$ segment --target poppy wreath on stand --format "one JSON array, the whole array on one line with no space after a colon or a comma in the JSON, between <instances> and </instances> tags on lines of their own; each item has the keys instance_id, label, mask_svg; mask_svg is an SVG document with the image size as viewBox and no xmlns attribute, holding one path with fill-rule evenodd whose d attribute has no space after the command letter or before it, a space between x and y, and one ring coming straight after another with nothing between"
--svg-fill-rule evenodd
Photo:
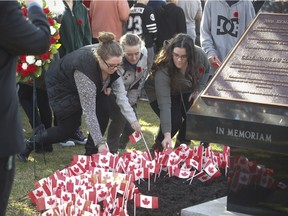
<instances>
[{"instance_id":1,"label":"poppy wreath on stand","mask_svg":"<svg viewBox=\"0 0 288 216\"><path fill-rule=\"evenodd\" d=\"M54 58L55 54L57 54L58 50L61 45L62 44L58 43L60 36L59 32L60 24L56 19L56 14L51 11L45 1L43 1L43 11L47 18L50 25L50 30L51 34L50 41L50 46L49 50L41 55L24 55L19 57L17 67L17 71L16 73L17 77L17 81L27 82L30 83L36 78L40 77L43 69L47 70L51 62ZM27 17L28 13L27 7L23 1L19 1L22 7L23 14Z\"/></svg>"}]
</instances>

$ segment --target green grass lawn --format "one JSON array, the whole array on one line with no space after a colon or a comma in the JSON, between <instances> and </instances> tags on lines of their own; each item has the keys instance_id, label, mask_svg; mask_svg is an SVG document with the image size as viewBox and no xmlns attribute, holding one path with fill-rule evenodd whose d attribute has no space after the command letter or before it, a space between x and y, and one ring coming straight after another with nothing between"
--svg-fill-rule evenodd
<instances>
[{"instance_id":1,"label":"green grass lawn","mask_svg":"<svg viewBox=\"0 0 288 216\"><path fill-rule=\"evenodd\" d=\"M43 178L47 177L52 174L55 170L59 169L60 170L70 165L74 155L79 154L84 154L85 150L83 145L78 145L71 147L63 147L58 144L53 144L54 150L52 153L46 153L45 158L47 163L45 165L43 154L31 153L28 163L20 162L16 157L16 173L13 187L7 212L7 216L34 215L40 215L35 206L31 203L27 193L35 189L34 183ZM149 148L153 144L155 135L156 135L158 128L159 120L158 118L151 109L148 102L138 101L138 110L137 112L140 119L140 123L142 127L144 137ZM27 118L22 109L20 108L23 124L25 138L30 137L32 131ZM133 149L142 151L146 149L143 140L141 140L134 145L128 144L126 149ZM215 150L220 150L221 146L214 144L211 146ZM85 124L83 122L82 129L83 132L87 132ZM200 143L194 140L193 144L197 145Z\"/></svg>"}]
</instances>

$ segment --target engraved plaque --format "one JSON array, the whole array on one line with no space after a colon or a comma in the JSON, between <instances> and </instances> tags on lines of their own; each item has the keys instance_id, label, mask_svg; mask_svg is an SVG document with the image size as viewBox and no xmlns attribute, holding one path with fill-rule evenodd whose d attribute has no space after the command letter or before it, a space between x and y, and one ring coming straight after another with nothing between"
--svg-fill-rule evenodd
<instances>
[{"instance_id":1,"label":"engraved plaque","mask_svg":"<svg viewBox=\"0 0 288 216\"><path fill-rule=\"evenodd\" d=\"M228 178L227 210L244 213L249 215L266 216L288 216L288 177L287 173L288 167L288 14L260 13L255 19L225 60L202 94L198 97L187 113L186 139L196 140L227 145L231 147L231 157ZM257 167L272 171L270 173L258 172L245 166L252 163ZM245 160L237 160L243 156L248 163L241 163ZM257 178L257 173L262 173Z\"/></svg>"},{"instance_id":2,"label":"engraved plaque","mask_svg":"<svg viewBox=\"0 0 288 216\"><path fill-rule=\"evenodd\" d=\"M231 102L241 102L283 107L288 107L288 15L264 13L260 13L254 20L248 29L227 57L201 96L208 104L210 100L228 100Z\"/></svg>"}]
</instances>

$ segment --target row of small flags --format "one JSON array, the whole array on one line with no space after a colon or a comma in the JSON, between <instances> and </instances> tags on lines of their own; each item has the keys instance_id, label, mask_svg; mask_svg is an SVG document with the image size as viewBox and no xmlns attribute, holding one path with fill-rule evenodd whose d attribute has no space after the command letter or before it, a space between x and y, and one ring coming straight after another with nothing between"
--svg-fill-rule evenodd
<instances>
[{"instance_id":1,"label":"row of small flags","mask_svg":"<svg viewBox=\"0 0 288 216\"><path fill-rule=\"evenodd\" d=\"M272 191L279 189L287 193L288 193L288 185L283 182L277 180L274 176L274 170L270 168L260 165L255 161L251 161L246 157L242 155L238 155L231 164L229 173L228 174L228 182L230 185L230 190L236 192L241 190L250 185L254 186L252 187L259 186L265 188Z\"/></svg>"},{"instance_id":2,"label":"row of small flags","mask_svg":"<svg viewBox=\"0 0 288 216\"><path fill-rule=\"evenodd\" d=\"M42 215L46 216L51 215L85 215L98 215L102 216L115 215L128 215L127 208L127 204L128 200L134 200L134 216L136 213L136 207L149 208L158 208L158 197L154 196L147 196L140 193L134 183L136 181L141 182L140 179L148 179L148 192L150 188L150 180L154 174L154 180L155 182L162 172L166 172L166 175L170 177L175 176L185 179L190 180L190 185L194 178L204 182L210 181L220 176L220 168L227 170L230 153L229 147L225 146L222 153L218 152L213 152L210 147L206 148L202 146L194 146L193 149L189 148L183 143L176 150L167 149L162 152L155 152L153 159L147 152L139 153L135 151L130 152L126 152L121 155L107 152L90 156L80 155L74 155L73 159L69 167L62 170L56 170L51 176L42 179L35 183L36 189L32 191L28 194L32 202L35 203L38 210L43 211Z\"/></svg>"}]
</instances>

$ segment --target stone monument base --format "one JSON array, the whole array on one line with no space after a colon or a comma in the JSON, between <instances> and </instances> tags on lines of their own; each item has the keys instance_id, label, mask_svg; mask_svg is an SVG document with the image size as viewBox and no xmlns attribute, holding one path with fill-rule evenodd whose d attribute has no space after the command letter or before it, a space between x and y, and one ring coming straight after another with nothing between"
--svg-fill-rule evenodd
<instances>
[{"instance_id":1,"label":"stone monument base","mask_svg":"<svg viewBox=\"0 0 288 216\"><path fill-rule=\"evenodd\" d=\"M230 216L249 216L246 214L239 213L228 211L226 209L227 197L224 197L217 199L207 202L193 206L186 208L181 210L181 216L209 216L213 215Z\"/></svg>"}]
</instances>

